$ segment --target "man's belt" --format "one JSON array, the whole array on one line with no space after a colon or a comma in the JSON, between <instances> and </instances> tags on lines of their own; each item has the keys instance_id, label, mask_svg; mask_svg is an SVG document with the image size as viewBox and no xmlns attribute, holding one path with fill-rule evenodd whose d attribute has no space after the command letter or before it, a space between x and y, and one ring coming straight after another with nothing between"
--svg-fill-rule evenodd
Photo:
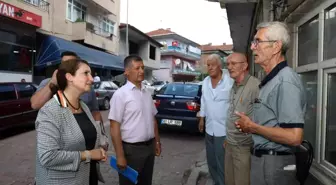
<instances>
[{"instance_id":1,"label":"man's belt","mask_svg":"<svg viewBox=\"0 0 336 185\"><path fill-rule=\"evenodd\" d=\"M151 139L147 141L138 142L132 143L127 142L123 141L121 142L124 144L133 145L138 146L149 145L153 143L154 139L153 137L152 139Z\"/></svg>"},{"instance_id":2,"label":"man's belt","mask_svg":"<svg viewBox=\"0 0 336 185\"><path fill-rule=\"evenodd\" d=\"M257 157L260 157L264 155L273 155L277 156L288 155L293 155L293 153L281 151L270 150L262 149L257 149L253 150L252 148L251 153L251 154Z\"/></svg>"}]
</instances>

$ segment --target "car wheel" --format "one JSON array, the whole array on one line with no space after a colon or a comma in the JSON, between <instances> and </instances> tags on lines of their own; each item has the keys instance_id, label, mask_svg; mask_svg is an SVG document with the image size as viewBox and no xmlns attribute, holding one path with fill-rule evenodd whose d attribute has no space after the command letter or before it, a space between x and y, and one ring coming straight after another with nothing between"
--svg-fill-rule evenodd
<instances>
[{"instance_id":1,"label":"car wheel","mask_svg":"<svg viewBox=\"0 0 336 185\"><path fill-rule=\"evenodd\" d=\"M109 98L105 98L103 102L103 106L104 110L106 110L110 109L110 102Z\"/></svg>"}]
</instances>

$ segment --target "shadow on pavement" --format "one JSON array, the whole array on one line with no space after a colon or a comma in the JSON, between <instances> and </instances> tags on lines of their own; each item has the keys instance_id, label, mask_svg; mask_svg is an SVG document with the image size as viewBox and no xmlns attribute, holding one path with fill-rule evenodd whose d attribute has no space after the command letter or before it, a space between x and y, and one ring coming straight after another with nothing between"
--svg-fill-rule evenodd
<instances>
[{"instance_id":1,"label":"shadow on pavement","mask_svg":"<svg viewBox=\"0 0 336 185\"><path fill-rule=\"evenodd\" d=\"M161 129L159 130L160 134L160 137L164 136L166 138L186 139L191 140L203 140L204 136L202 134L198 133L192 133L184 131L172 129Z\"/></svg>"},{"instance_id":2,"label":"shadow on pavement","mask_svg":"<svg viewBox=\"0 0 336 185\"><path fill-rule=\"evenodd\" d=\"M35 129L35 125L33 124L28 124L30 125L25 125L19 126L8 128L1 130L0 131L0 140L6 139L10 137L24 133L31 131Z\"/></svg>"}]
</instances>

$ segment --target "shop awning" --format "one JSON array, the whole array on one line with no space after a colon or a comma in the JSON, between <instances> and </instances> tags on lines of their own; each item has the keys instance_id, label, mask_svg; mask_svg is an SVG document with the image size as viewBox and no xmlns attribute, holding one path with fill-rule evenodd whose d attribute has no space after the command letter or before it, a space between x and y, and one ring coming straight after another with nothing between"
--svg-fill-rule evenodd
<instances>
[{"instance_id":1,"label":"shop awning","mask_svg":"<svg viewBox=\"0 0 336 185\"><path fill-rule=\"evenodd\" d=\"M108 53L86 47L86 46L60 38L52 36L47 36L42 43L37 59L35 66L38 67L44 67L60 63L61 59L61 53L65 51L70 51L74 52L82 59L87 61L93 67L106 69L110 69L116 71L124 71L123 62L122 58Z\"/></svg>"}]
</instances>

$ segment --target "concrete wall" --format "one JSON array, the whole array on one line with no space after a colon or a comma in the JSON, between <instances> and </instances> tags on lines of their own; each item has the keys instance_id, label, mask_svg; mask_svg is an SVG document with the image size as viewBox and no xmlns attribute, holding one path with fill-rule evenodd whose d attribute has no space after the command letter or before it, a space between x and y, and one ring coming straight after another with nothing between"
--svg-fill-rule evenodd
<instances>
[{"instance_id":1,"label":"concrete wall","mask_svg":"<svg viewBox=\"0 0 336 185\"><path fill-rule=\"evenodd\" d=\"M157 47L149 41L139 41L141 42L132 41L139 45L139 48L138 55L143 59L144 63L145 66L152 69L157 69L159 68L160 58L160 48ZM120 40L119 44L120 52L120 56L127 56L128 54L126 50L126 35L124 32L120 34ZM150 49L150 45L155 46L156 48L156 60L150 59L149 56Z\"/></svg>"},{"instance_id":2,"label":"concrete wall","mask_svg":"<svg viewBox=\"0 0 336 185\"><path fill-rule=\"evenodd\" d=\"M171 69L161 69L159 70L153 70L153 76L159 81L167 81L171 82L173 81L171 73Z\"/></svg>"},{"instance_id":3,"label":"concrete wall","mask_svg":"<svg viewBox=\"0 0 336 185\"><path fill-rule=\"evenodd\" d=\"M172 73L171 75L172 65L173 57L171 56L161 56L160 69L158 70L154 70L153 72L153 76L159 80L162 81L167 81L172 82Z\"/></svg>"},{"instance_id":4,"label":"concrete wall","mask_svg":"<svg viewBox=\"0 0 336 185\"><path fill-rule=\"evenodd\" d=\"M102 28L99 20L106 16L111 20L115 22L114 35L112 40L103 36L97 34L93 35L93 33L86 31L85 27L76 25L74 25L78 23L74 23L66 18L67 10L67 0L49 0L50 5L46 10L42 10L42 9L36 6L20 1L6 0L2 0L5 2L18 7L36 14L42 16L42 27L38 31L45 34L55 35L55 36L69 40L86 39L86 43L106 50L112 53L117 54L119 50L118 26L120 21L120 0L113 0L115 1L107 0L99 1L99 3L97 4L101 4L108 8L108 11L112 12L112 15L101 13L105 11L101 6L95 5L94 1L98 1L99 0L84 0L79 2L87 7L87 21L92 23L96 26ZM83 39L83 35L85 36Z\"/></svg>"}]
</instances>

